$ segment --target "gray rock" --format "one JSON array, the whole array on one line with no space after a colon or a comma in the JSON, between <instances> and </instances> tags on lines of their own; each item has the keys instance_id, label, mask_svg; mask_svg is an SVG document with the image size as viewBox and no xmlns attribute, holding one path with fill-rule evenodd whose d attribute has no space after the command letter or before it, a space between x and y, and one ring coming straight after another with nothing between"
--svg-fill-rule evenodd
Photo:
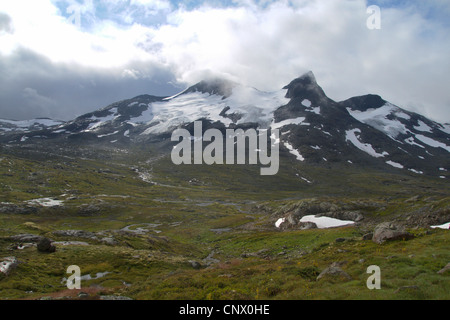
<instances>
[{"instance_id":1,"label":"gray rock","mask_svg":"<svg viewBox=\"0 0 450 320\"><path fill-rule=\"evenodd\" d=\"M334 263L325 269L318 275L317 280L326 279L344 281L348 281L352 280L351 276L343 270L341 269L340 265L344 264L342 263Z\"/></svg>"},{"instance_id":2,"label":"gray rock","mask_svg":"<svg viewBox=\"0 0 450 320\"><path fill-rule=\"evenodd\" d=\"M37 245L34 243L18 243L20 244L15 243L17 244L13 244L9 246L8 245L8 250L23 250L31 247L35 247Z\"/></svg>"},{"instance_id":3,"label":"gray rock","mask_svg":"<svg viewBox=\"0 0 450 320\"><path fill-rule=\"evenodd\" d=\"M372 241L376 243L381 244L387 241L404 240L408 240L414 238L413 235L401 229L393 224L389 222L385 222L376 226L373 235Z\"/></svg>"},{"instance_id":4,"label":"gray rock","mask_svg":"<svg viewBox=\"0 0 450 320\"><path fill-rule=\"evenodd\" d=\"M8 275L11 270L17 267L18 263L18 260L14 257L8 257L0 259L0 272L6 275Z\"/></svg>"},{"instance_id":5,"label":"gray rock","mask_svg":"<svg viewBox=\"0 0 450 320\"><path fill-rule=\"evenodd\" d=\"M189 262L192 267L193 268L197 270L201 269L201 264L199 262L195 261L189 261Z\"/></svg>"},{"instance_id":6,"label":"gray rock","mask_svg":"<svg viewBox=\"0 0 450 320\"><path fill-rule=\"evenodd\" d=\"M105 243L103 244L112 245L116 245L117 243L117 241L112 237L105 237L101 239L101 242Z\"/></svg>"},{"instance_id":7,"label":"gray rock","mask_svg":"<svg viewBox=\"0 0 450 320\"><path fill-rule=\"evenodd\" d=\"M0 213L11 214L21 214L25 215L34 214L38 212L38 208L32 206L26 205L22 205L8 204L2 203L0 206Z\"/></svg>"},{"instance_id":8,"label":"gray rock","mask_svg":"<svg viewBox=\"0 0 450 320\"><path fill-rule=\"evenodd\" d=\"M300 230L316 229L317 227L316 223L312 222L300 222L298 225Z\"/></svg>"},{"instance_id":9,"label":"gray rock","mask_svg":"<svg viewBox=\"0 0 450 320\"><path fill-rule=\"evenodd\" d=\"M368 234L364 234L362 237L362 240L372 240L373 236L373 233L366 233Z\"/></svg>"},{"instance_id":10,"label":"gray rock","mask_svg":"<svg viewBox=\"0 0 450 320\"><path fill-rule=\"evenodd\" d=\"M100 300L132 300L134 299L124 296L116 296L110 295L106 295L104 296L100 296Z\"/></svg>"},{"instance_id":11,"label":"gray rock","mask_svg":"<svg viewBox=\"0 0 450 320\"><path fill-rule=\"evenodd\" d=\"M60 241L56 242L53 242L54 245L69 246L89 246L89 243L85 242L77 241Z\"/></svg>"},{"instance_id":12,"label":"gray rock","mask_svg":"<svg viewBox=\"0 0 450 320\"><path fill-rule=\"evenodd\" d=\"M43 238L42 240L38 242L37 246L37 250L40 252L48 253L52 253L56 251L56 247L52 244L51 240L47 238Z\"/></svg>"},{"instance_id":13,"label":"gray rock","mask_svg":"<svg viewBox=\"0 0 450 320\"><path fill-rule=\"evenodd\" d=\"M97 237L95 233L82 230L61 230L57 231L54 231L52 234L56 236L64 237L68 237L83 238L95 240L97 239Z\"/></svg>"},{"instance_id":14,"label":"gray rock","mask_svg":"<svg viewBox=\"0 0 450 320\"><path fill-rule=\"evenodd\" d=\"M450 263L448 263L445 267L437 272L439 274L444 274L445 272L450 270Z\"/></svg>"},{"instance_id":15,"label":"gray rock","mask_svg":"<svg viewBox=\"0 0 450 320\"><path fill-rule=\"evenodd\" d=\"M207 257L202 260L202 262L208 266L211 266L209 265L220 263L220 260L213 258L214 254L215 256L215 251L212 251Z\"/></svg>"},{"instance_id":16,"label":"gray rock","mask_svg":"<svg viewBox=\"0 0 450 320\"><path fill-rule=\"evenodd\" d=\"M12 236L9 238L13 241L23 243L37 243L43 239L44 237L39 235L29 234L21 234L13 236Z\"/></svg>"}]
</instances>

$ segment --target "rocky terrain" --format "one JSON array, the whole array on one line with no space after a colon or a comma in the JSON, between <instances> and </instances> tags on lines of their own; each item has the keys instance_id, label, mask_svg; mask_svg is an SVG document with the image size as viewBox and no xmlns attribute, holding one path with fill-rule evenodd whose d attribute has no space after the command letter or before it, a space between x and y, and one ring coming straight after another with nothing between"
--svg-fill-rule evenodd
<instances>
[{"instance_id":1,"label":"rocky terrain","mask_svg":"<svg viewBox=\"0 0 450 320\"><path fill-rule=\"evenodd\" d=\"M450 200L448 181L450 139L447 126L400 108L372 94L337 102L327 97L312 73L307 73L276 92L264 92L221 79L203 81L172 97L141 96L121 101L66 122L43 119L27 121L0 120L0 299L341 299L449 299L449 244ZM192 122L200 119L206 128L280 129L280 170L276 176L261 176L257 165L175 166L170 159L172 129L181 128L192 129ZM371 290L366 286L368 266L377 265L382 273L381 290ZM68 266L80 266L82 289L68 290Z\"/></svg>"}]
</instances>

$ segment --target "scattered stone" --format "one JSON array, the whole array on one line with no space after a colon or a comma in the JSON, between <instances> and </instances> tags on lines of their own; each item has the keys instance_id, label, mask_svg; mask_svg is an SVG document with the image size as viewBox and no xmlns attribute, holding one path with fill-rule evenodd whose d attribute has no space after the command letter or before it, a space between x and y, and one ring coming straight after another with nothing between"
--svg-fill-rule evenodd
<instances>
[{"instance_id":1,"label":"scattered stone","mask_svg":"<svg viewBox=\"0 0 450 320\"><path fill-rule=\"evenodd\" d=\"M57 242L53 242L53 245L72 246L89 246L89 243L85 242L77 241L59 241Z\"/></svg>"},{"instance_id":2,"label":"scattered stone","mask_svg":"<svg viewBox=\"0 0 450 320\"><path fill-rule=\"evenodd\" d=\"M112 237L104 237L106 238L102 238L101 241L102 242L107 245L116 245L117 243L117 241Z\"/></svg>"},{"instance_id":3,"label":"scattered stone","mask_svg":"<svg viewBox=\"0 0 450 320\"><path fill-rule=\"evenodd\" d=\"M18 263L18 260L14 257L8 257L0 259L0 272L6 275L8 275L11 270L17 267Z\"/></svg>"},{"instance_id":4,"label":"scattered stone","mask_svg":"<svg viewBox=\"0 0 450 320\"><path fill-rule=\"evenodd\" d=\"M339 243L340 242L344 242L347 240L344 238L339 238L335 239L335 242Z\"/></svg>"},{"instance_id":5,"label":"scattered stone","mask_svg":"<svg viewBox=\"0 0 450 320\"><path fill-rule=\"evenodd\" d=\"M40 252L48 253L52 253L56 251L56 247L52 244L51 240L47 238L43 238L42 240L38 242L37 246L37 250Z\"/></svg>"},{"instance_id":6,"label":"scattered stone","mask_svg":"<svg viewBox=\"0 0 450 320\"><path fill-rule=\"evenodd\" d=\"M38 208L28 205L19 205L7 203L1 203L0 206L0 213L11 214L20 214L24 215L35 214L38 212Z\"/></svg>"},{"instance_id":7,"label":"scattered stone","mask_svg":"<svg viewBox=\"0 0 450 320\"><path fill-rule=\"evenodd\" d=\"M18 243L20 244L15 243L17 244L13 244L9 246L8 245L8 250L23 250L27 248L34 247L37 245L34 243Z\"/></svg>"},{"instance_id":8,"label":"scattered stone","mask_svg":"<svg viewBox=\"0 0 450 320\"><path fill-rule=\"evenodd\" d=\"M417 202L419 199L419 195L416 195L412 197L406 200L405 199L405 203L413 202Z\"/></svg>"},{"instance_id":9,"label":"scattered stone","mask_svg":"<svg viewBox=\"0 0 450 320\"><path fill-rule=\"evenodd\" d=\"M342 270L340 266L346 263L334 263L329 266L329 267L325 269L318 275L317 280L324 279L336 280L343 281L348 281L352 280L351 276L343 270Z\"/></svg>"},{"instance_id":10,"label":"scattered stone","mask_svg":"<svg viewBox=\"0 0 450 320\"><path fill-rule=\"evenodd\" d=\"M220 235L221 234L227 232L229 232L233 229L229 228L220 228L216 229L211 229L209 230L215 233Z\"/></svg>"},{"instance_id":11,"label":"scattered stone","mask_svg":"<svg viewBox=\"0 0 450 320\"><path fill-rule=\"evenodd\" d=\"M414 238L412 234L400 229L392 223L388 222L384 222L376 226L374 232L373 236L372 241L378 244L382 244L386 241L407 240Z\"/></svg>"},{"instance_id":12,"label":"scattered stone","mask_svg":"<svg viewBox=\"0 0 450 320\"><path fill-rule=\"evenodd\" d=\"M44 237L39 235L29 234L21 234L13 236L12 236L9 238L13 241L21 243L37 243L41 241Z\"/></svg>"},{"instance_id":13,"label":"scattered stone","mask_svg":"<svg viewBox=\"0 0 450 320\"><path fill-rule=\"evenodd\" d=\"M100 300L134 300L130 298L125 296L118 296L110 295L106 295L104 296L100 296Z\"/></svg>"},{"instance_id":14,"label":"scattered stone","mask_svg":"<svg viewBox=\"0 0 450 320\"><path fill-rule=\"evenodd\" d=\"M437 272L439 274L443 274L447 271L450 270L450 263L448 263L445 267Z\"/></svg>"},{"instance_id":15,"label":"scattered stone","mask_svg":"<svg viewBox=\"0 0 450 320\"><path fill-rule=\"evenodd\" d=\"M98 239L95 233L82 230L60 230L58 231L54 231L52 234L56 236L65 237L69 237L84 238L94 240Z\"/></svg>"},{"instance_id":16,"label":"scattered stone","mask_svg":"<svg viewBox=\"0 0 450 320\"><path fill-rule=\"evenodd\" d=\"M363 235L362 240L366 241L367 240L372 240L373 237L373 233L368 233Z\"/></svg>"},{"instance_id":17,"label":"scattered stone","mask_svg":"<svg viewBox=\"0 0 450 320\"><path fill-rule=\"evenodd\" d=\"M215 253L214 249L206 258L202 260L204 264L205 263L208 267L209 266L213 264L220 263L220 260L213 258L213 257Z\"/></svg>"},{"instance_id":18,"label":"scattered stone","mask_svg":"<svg viewBox=\"0 0 450 320\"><path fill-rule=\"evenodd\" d=\"M262 249L256 252L244 253L241 254L242 259L243 258L256 257L264 258L268 257L269 249Z\"/></svg>"},{"instance_id":19,"label":"scattered stone","mask_svg":"<svg viewBox=\"0 0 450 320\"><path fill-rule=\"evenodd\" d=\"M79 298L84 299L89 297L89 294L85 292L80 292L78 295Z\"/></svg>"},{"instance_id":20,"label":"scattered stone","mask_svg":"<svg viewBox=\"0 0 450 320\"><path fill-rule=\"evenodd\" d=\"M195 261L189 261L189 262L193 269L194 268L196 270L202 269L201 268L201 264L199 262Z\"/></svg>"},{"instance_id":21,"label":"scattered stone","mask_svg":"<svg viewBox=\"0 0 450 320\"><path fill-rule=\"evenodd\" d=\"M317 227L316 223L312 222L300 222L298 225L300 230L317 229Z\"/></svg>"}]
</instances>

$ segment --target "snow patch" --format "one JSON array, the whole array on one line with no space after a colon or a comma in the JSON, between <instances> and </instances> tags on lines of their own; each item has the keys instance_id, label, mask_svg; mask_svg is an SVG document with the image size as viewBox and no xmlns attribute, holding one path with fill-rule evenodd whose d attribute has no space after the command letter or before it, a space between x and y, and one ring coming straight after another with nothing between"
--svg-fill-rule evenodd
<instances>
[{"instance_id":1,"label":"snow patch","mask_svg":"<svg viewBox=\"0 0 450 320\"><path fill-rule=\"evenodd\" d=\"M128 123L133 125L134 126L138 124L144 124L149 123L154 119L154 115L152 105L150 104L148 104L148 108L141 113L141 115L130 119L128 122Z\"/></svg>"},{"instance_id":2,"label":"snow patch","mask_svg":"<svg viewBox=\"0 0 450 320\"><path fill-rule=\"evenodd\" d=\"M382 154L377 153L370 144L364 143L363 143L358 139L357 134L362 132L361 131L360 129L351 129L353 130L346 131L346 141L350 141L354 146L368 154L372 156L378 158L383 157L387 154L385 152Z\"/></svg>"},{"instance_id":3,"label":"snow patch","mask_svg":"<svg viewBox=\"0 0 450 320\"><path fill-rule=\"evenodd\" d=\"M401 118L409 119L409 116L402 112L401 109L387 102L384 106L377 108L368 109L365 111L353 110L350 108L346 108L350 115L359 121L371 126L376 129L381 131L385 133L389 136L394 139L400 134L405 134L409 132L405 125L398 120L394 119L392 120L387 117L394 115Z\"/></svg>"},{"instance_id":4,"label":"snow patch","mask_svg":"<svg viewBox=\"0 0 450 320\"><path fill-rule=\"evenodd\" d=\"M443 225L429 226L432 228L449 229L450 229L450 221L449 223L441 224Z\"/></svg>"},{"instance_id":5,"label":"snow patch","mask_svg":"<svg viewBox=\"0 0 450 320\"><path fill-rule=\"evenodd\" d=\"M386 161L387 164L392 166L396 168L403 169L404 167L404 166L400 164L389 160L390 161Z\"/></svg>"},{"instance_id":6,"label":"snow patch","mask_svg":"<svg viewBox=\"0 0 450 320\"><path fill-rule=\"evenodd\" d=\"M275 222L275 226L278 228L279 228L281 224L285 222L286 219L285 218L281 218L279 219Z\"/></svg>"},{"instance_id":7,"label":"snow patch","mask_svg":"<svg viewBox=\"0 0 450 320\"><path fill-rule=\"evenodd\" d=\"M404 141L409 144L411 145L415 145L422 148L426 148L424 146L419 144L415 142L414 137L410 137L404 140Z\"/></svg>"},{"instance_id":8,"label":"snow patch","mask_svg":"<svg viewBox=\"0 0 450 320\"><path fill-rule=\"evenodd\" d=\"M146 122L151 126L141 134L150 134L166 132L176 128L182 124L192 122L203 118L207 118L213 121L219 121L227 126L233 123L232 120L221 115L222 111L229 106L227 113L231 114L235 113L242 116L236 123L237 124L252 122L258 123L264 128L269 127L273 117L273 112L281 106L288 103L289 99L285 98L285 90L281 90L274 92L263 92L250 87L238 86L233 88L232 95L224 99L222 96L207 93L195 92L180 94L165 99L164 101L152 103L150 108L155 116L150 120ZM130 121L135 122L136 118Z\"/></svg>"},{"instance_id":9,"label":"snow patch","mask_svg":"<svg viewBox=\"0 0 450 320\"><path fill-rule=\"evenodd\" d=\"M312 222L316 224L319 229L330 228L335 227L339 227L351 225L355 223L354 221L347 220L343 220L327 217L321 216L323 217L317 217L314 215L308 215L301 218L299 222Z\"/></svg>"},{"instance_id":10,"label":"snow patch","mask_svg":"<svg viewBox=\"0 0 450 320\"><path fill-rule=\"evenodd\" d=\"M284 142L285 147L289 150L289 152L295 156L296 156L296 159L300 161L305 161L305 158L301 155L297 149L293 149L295 148L290 144L288 142Z\"/></svg>"},{"instance_id":11,"label":"snow patch","mask_svg":"<svg viewBox=\"0 0 450 320\"><path fill-rule=\"evenodd\" d=\"M98 138L100 138L114 135L118 133L120 131L116 131L114 132L102 135L98 135Z\"/></svg>"},{"instance_id":12,"label":"snow patch","mask_svg":"<svg viewBox=\"0 0 450 320\"><path fill-rule=\"evenodd\" d=\"M112 112L108 115L104 117L97 117L93 115L90 119L94 121L87 126L89 127L82 132L90 132L95 130L109 122L115 119L117 115L117 108L113 108L108 111Z\"/></svg>"},{"instance_id":13,"label":"snow patch","mask_svg":"<svg viewBox=\"0 0 450 320\"><path fill-rule=\"evenodd\" d=\"M310 100L306 99L305 99L302 101L302 105L308 108L311 107L311 103L312 104Z\"/></svg>"},{"instance_id":14,"label":"snow patch","mask_svg":"<svg viewBox=\"0 0 450 320\"><path fill-rule=\"evenodd\" d=\"M442 123L441 128L438 129L448 134L450 134L450 124L443 124Z\"/></svg>"},{"instance_id":15,"label":"snow patch","mask_svg":"<svg viewBox=\"0 0 450 320\"><path fill-rule=\"evenodd\" d=\"M293 124L296 125L298 125L303 124L303 120L304 122L306 118L304 117L299 117L297 118L284 120L280 122L271 124L271 128L272 130L281 128L281 127Z\"/></svg>"},{"instance_id":16,"label":"snow patch","mask_svg":"<svg viewBox=\"0 0 450 320\"><path fill-rule=\"evenodd\" d=\"M438 148L442 148L449 152L450 152L450 146L448 146L445 144L437 141L428 137L418 134L416 134L416 138L423 142L424 143L432 147Z\"/></svg>"},{"instance_id":17,"label":"snow patch","mask_svg":"<svg viewBox=\"0 0 450 320\"><path fill-rule=\"evenodd\" d=\"M420 131L424 132L428 132L430 133L432 132L432 128L427 125L427 124L420 120L418 120L418 126L414 126L414 129Z\"/></svg>"}]
</instances>

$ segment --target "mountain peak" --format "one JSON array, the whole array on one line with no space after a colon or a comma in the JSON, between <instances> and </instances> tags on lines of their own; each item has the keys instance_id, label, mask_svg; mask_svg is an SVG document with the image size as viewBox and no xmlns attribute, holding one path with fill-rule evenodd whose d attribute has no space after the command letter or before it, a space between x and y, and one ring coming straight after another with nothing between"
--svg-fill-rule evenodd
<instances>
[{"instance_id":1,"label":"mountain peak","mask_svg":"<svg viewBox=\"0 0 450 320\"><path fill-rule=\"evenodd\" d=\"M286 97L291 99L296 98L308 99L313 100L321 100L327 98L323 90L317 83L315 76L311 70L298 78L293 80L290 84L284 87L283 89L287 89Z\"/></svg>"},{"instance_id":2,"label":"mountain peak","mask_svg":"<svg viewBox=\"0 0 450 320\"><path fill-rule=\"evenodd\" d=\"M314 73L311 71L309 71L307 72L298 78L299 79L309 80L312 83L316 83L316 79Z\"/></svg>"},{"instance_id":3,"label":"mountain peak","mask_svg":"<svg viewBox=\"0 0 450 320\"><path fill-rule=\"evenodd\" d=\"M229 97L232 93L233 88L237 86L237 83L224 78L214 77L202 81L188 88L184 93L199 92L204 93L208 93L212 95L219 95L225 97L223 98Z\"/></svg>"},{"instance_id":4,"label":"mountain peak","mask_svg":"<svg viewBox=\"0 0 450 320\"><path fill-rule=\"evenodd\" d=\"M377 109L385 105L387 102L378 95L370 94L366 95L354 97L353 97L342 102L340 103L353 110L365 112L369 109Z\"/></svg>"}]
</instances>

